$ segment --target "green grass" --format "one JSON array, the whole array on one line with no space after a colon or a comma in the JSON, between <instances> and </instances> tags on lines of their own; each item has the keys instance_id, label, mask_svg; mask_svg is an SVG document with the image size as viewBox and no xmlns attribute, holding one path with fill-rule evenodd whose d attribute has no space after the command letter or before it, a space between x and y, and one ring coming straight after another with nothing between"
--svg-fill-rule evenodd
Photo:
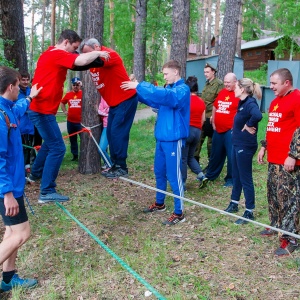
<instances>
[{"instance_id":1,"label":"green grass","mask_svg":"<svg viewBox=\"0 0 300 300\"><path fill-rule=\"evenodd\" d=\"M267 84L267 65L265 64L266 65L262 65L259 69L255 70L248 71L244 71L244 76L245 78L249 78L253 80L255 82L261 85L266 86Z\"/></svg>"},{"instance_id":2,"label":"green grass","mask_svg":"<svg viewBox=\"0 0 300 300\"><path fill-rule=\"evenodd\" d=\"M185 207L187 222L173 227L163 227L160 220L169 216L173 209L173 199L168 196L166 202L167 212L156 215L146 215L141 212L144 207L154 201L156 193L121 180L109 181L98 174L86 175L77 174L77 162L70 162L71 156L68 148L58 179L58 189L71 197L71 201L64 205L70 212L135 271L168 299L174 300L197 299L220 299L224 300L241 299L275 299L280 294L297 296L298 276L300 262L299 251L292 257L278 261L272 257L272 252L278 244L277 238L263 239L259 235L260 228L251 224L241 227L233 224L234 219L186 202ZM27 194L36 212L35 216L29 215L32 231L32 237L22 248L18 257L18 268L21 276L37 276L40 283L36 289L25 291L17 290L8 295L7 299L22 300L40 299L44 300L63 299L145 299L144 294L146 288L139 282L80 228L56 205L36 205L39 186L27 187ZM131 129L128 162L131 179L155 187L155 179L152 171L155 145L153 133L155 117L135 123ZM230 189L222 188L225 170L219 178L203 190L199 190L193 174L189 173L188 177L186 198L221 209L226 207L230 199ZM256 193L256 206L255 215L258 221L268 223L268 214L266 196L267 166L255 163L256 156L253 163L253 171ZM263 138L267 120L265 115L259 127L258 140ZM205 164L206 147L203 147L202 157ZM243 213L243 200L241 210L239 214ZM147 299L156 299L153 295Z\"/></svg>"}]
</instances>

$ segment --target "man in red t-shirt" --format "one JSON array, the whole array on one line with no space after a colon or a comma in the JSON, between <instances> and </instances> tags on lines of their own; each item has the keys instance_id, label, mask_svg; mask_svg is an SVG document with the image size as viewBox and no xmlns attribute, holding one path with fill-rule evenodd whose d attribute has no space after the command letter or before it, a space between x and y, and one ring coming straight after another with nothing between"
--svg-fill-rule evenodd
<instances>
[{"instance_id":1,"label":"man in red t-shirt","mask_svg":"<svg viewBox=\"0 0 300 300\"><path fill-rule=\"evenodd\" d=\"M33 84L37 83L39 87L43 87L40 93L31 103L28 113L29 117L38 130L43 140L43 143L31 169L31 173L28 178L29 183L41 179L39 203L43 203L59 201L63 202L69 200L69 197L60 194L56 192L56 180L66 149L60 130L55 117L62 98L64 83L68 69L79 70L83 70L95 66L102 66L103 62L100 57L107 59L109 58L109 53L105 51L97 51L80 55L74 51L80 46L81 39L75 31L71 30L64 30L61 34L56 45L50 47L39 57L33 80Z\"/></svg>"},{"instance_id":2,"label":"man in red t-shirt","mask_svg":"<svg viewBox=\"0 0 300 300\"><path fill-rule=\"evenodd\" d=\"M90 70L91 78L95 85L98 91L110 107L108 118L107 133L107 137L109 144L110 154L113 165L108 171L103 171L101 175L111 179L129 175L126 162L129 139L129 133L132 125L136 110L138 101L136 91L135 89L131 90L124 90L120 87L122 82L130 80L125 68L122 60L118 53L112 49L101 46L97 39L91 38L83 41L80 46L80 51L84 53L91 53L95 51L107 51L110 55L109 61L105 62L103 66L99 68L91 68Z\"/></svg>"},{"instance_id":3,"label":"man in red t-shirt","mask_svg":"<svg viewBox=\"0 0 300 300\"><path fill-rule=\"evenodd\" d=\"M267 192L269 208L269 217L271 226L281 229L294 234L299 234L300 230L299 218L300 214L300 91L293 88L293 78L291 73L287 68L277 70L270 75L270 87L273 91L276 97L270 104L267 128L266 141L261 141L262 146L258 154L258 163L262 164L266 150L269 164L268 169ZM281 244L275 251L275 255L280 256L288 255L299 247L299 240L287 234L283 234L281 238ZM278 233L274 230L267 228L260 233L264 236L270 236Z\"/></svg>"},{"instance_id":4,"label":"man in red t-shirt","mask_svg":"<svg viewBox=\"0 0 300 300\"><path fill-rule=\"evenodd\" d=\"M81 110L82 95L82 91L81 89L82 83L78 77L74 77L71 81L72 83L72 90L65 95L61 101L61 108L67 117L67 129L69 136L71 152L73 155L72 161L78 161L78 134L72 135L82 129L81 122L81 116L82 108ZM66 104L68 104L68 109L67 111Z\"/></svg>"},{"instance_id":5,"label":"man in red t-shirt","mask_svg":"<svg viewBox=\"0 0 300 300\"><path fill-rule=\"evenodd\" d=\"M237 111L238 105L240 99L235 97L234 89L235 89L237 79L235 73L228 73L224 78L224 84L225 88L220 91L214 102L213 106L211 122L214 130L212 141L212 150L207 170L205 176L201 182L200 180L200 188L204 188L209 180L215 180L220 174L223 168L226 159L227 157L227 174L225 178L225 182L224 187L232 187L232 162L231 158L232 146L232 130L234 117Z\"/></svg>"}]
</instances>

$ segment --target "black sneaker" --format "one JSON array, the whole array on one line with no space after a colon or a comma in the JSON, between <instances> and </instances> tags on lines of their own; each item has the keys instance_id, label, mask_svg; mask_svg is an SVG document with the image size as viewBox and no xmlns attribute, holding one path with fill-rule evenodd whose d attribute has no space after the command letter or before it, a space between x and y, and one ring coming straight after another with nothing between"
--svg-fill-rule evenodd
<instances>
[{"instance_id":1,"label":"black sneaker","mask_svg":"<svg viewBox=\"0 0 300 300\"><path fill-rule=\"evenodd\" d=\"M260 235L264 237L268 237L273 236L278 234L278 232L269 228L265 228L264 230L260 232Z\"/></svg>"},{"instance_id":2,"label":"black sneaker","mask_svg":"<svg viewBox=\"0 0 300 300\"><path fill-rule=\"evenodd\" d=\"M166 210L165 204L161 205L158 205L156 203L152 204L152 205L148 207L143 210L144 213L161 212Z\"/></svg>"},{"instance_id":3,"label":"black sneaker","mask_svg":"<svg viewBox=\"0 0 300 300\"><path fill-rule=\"evenodd\" d=\"M107 178L109 179L113 179L121 177L127 177L128 175L128 171L124 169L119 166L115 165L117 166L114 166L106 172L102 172L101 174Z\"/></svg>"},{"instance_id":4,"label":"black sneaker","mask_svg":"<svg viewBox=\"0 0 300 300\"><path fill-rule=\"evenodd\" d=\"M185 222L185 219L184 214L178 215L174 213L173 213L170 218L163 222L161 223L164 225L176 225L174 224Z\"/></svg>"},{"instance_id":5,"label":"black sneaker","mask_svg":"<svg viewBox=\"0 0 300 300\"><path fill-rule=\"evenodd\" d=\"M78 155L73 155L73 159L72 157L71 161L78 161Z\"/></svg>"},{"instance_id":6,"label":"black sneaker","mask_svg":"<svg viewBox=\"0 0 300 300\"><path fill-rule=\"evenodd\" d=\"M281 241L281 245L276 249L274 253L275 255L280 257L284 256L289 255L296 250L300 246L296 239L286 236L282 236Z\"/></svg>"},{"instance_id":7,"label":"black sneaker","mask_svg":"<svg viewBox=\"0 0 300 300\"><path fill-rule=\"evenodd\" d=\"M254 220L254 216L253 213L247 210L246 210L243 215L242 217L250 220ZM237 225L241 225L249 223L248 221L242 219L238 219L235 223Z\"/></svg>"},{"instance_id":8,"label":"black sneaker","mask_svg":"<svg viewBox=\"0 0 300 300\"><path fill-rule=\"evenodd\" d=\"M230 202L228 206L224 211L230 213L234 213L238 212L239 208L238 210L238 204L231 202Z\"/></svg>"},{"instance_id":9,"label":"black sneaker","mask_svg":"<svg viewBox=\"0 0 300 300\"><path fill-rule=\"evenodd\" d=\"M206 187L209 180L208 178L204 176L202 179L199 179L199 189L202 189Z\"/></svg>"}]
</instances>

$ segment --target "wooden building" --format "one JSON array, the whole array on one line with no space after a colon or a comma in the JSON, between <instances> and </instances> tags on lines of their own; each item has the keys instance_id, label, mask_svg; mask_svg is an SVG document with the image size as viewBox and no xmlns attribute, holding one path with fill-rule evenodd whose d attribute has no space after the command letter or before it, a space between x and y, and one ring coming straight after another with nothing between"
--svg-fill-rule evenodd
<instances>
[{"instance_id":1,"label":"wooden building","mask_svg":"<svg viewBox=\"0 0 300 300\"><path fill-rule=\"evenodd\" d=\"M282 36L277 37L270 37L253 41L247 42L241 45L241 51L242 57L244 60L244 70L252 70L257 69L263 64L267 64L269 60L275 60L275 55L274 51L278 44L278 40L282 38Z\"/></svg>"}]
</instances>

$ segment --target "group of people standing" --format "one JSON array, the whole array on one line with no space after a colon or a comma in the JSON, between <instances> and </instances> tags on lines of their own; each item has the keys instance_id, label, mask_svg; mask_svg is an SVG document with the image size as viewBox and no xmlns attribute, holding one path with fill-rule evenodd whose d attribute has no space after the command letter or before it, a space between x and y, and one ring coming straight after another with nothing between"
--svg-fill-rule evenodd
<instances>
[{"instance_id":1,"label":"group of people standing","mask_svg":"<svg viewBox=\"0 0 300 300\"><path fill-rule=\"evenodd\" d=\"M255 198L255 191L253 182L252 169L253 158L258 148L257 136L258 124L262 118L257 102L263 96L258 84L247 78L237 79L233 72L225 75L224 82L225 88L220 91L213 102L212 115L210 121L214 130L212 137L211 149L208 166L205 175L200 180L200 188L205 188L208 181L214 181L220 174L227 157L227 170L224 187L232 187L231 200L225 211L231 213L237 213L242 190L245 198L245 211L242 217L234 223L238 225L247 224L249 220L254 220ZM299 218L300 210L299 170L300 162L300 110L299 91L293 87L293 78L291 72L286 67L273 72L270 77L270 87L276 97L272 102L269 109L269 117L266 132L266 140L261 141L262 146L258 154L258 163L262 164L265 153L267 152L269 165L268 170L267 193L271 226L292 233L299 234L300 230ZM273 253L278 256L290 255L295 249L299 248L299 241L288 234L284 234L280 236L280 245ZM278 234L278 232L269 228L260 231L261 236L269 236ZM213 84L206 83L204 90L214 85L214 78L210 78ZM212 65L205 65L209 68L216 70ZM206 97L204 92L201 97ZM197 151L194 156L198 157Z\"/></svg>"},{"instance_id":2,"label":"group of people standing","mask_svg":"<svg viewBox=\"0 0 300 300\"><path fill-rule=\"evenodd\" d=\"M203 189L208 181L218 178L227 157L227 173L225 179L225 187L232 187L231 200L225 211L233 213L237 212L242 190L246 201L246 209L242 218L234 222L239 225L254 219L255 195L252 173L252 161L258 146L257 141L258 122L263 118L256 100L261 98L261 88L249 78L237 79L233 73L226 74L223 84L216 76L217 69L209 63L205 66L204 71L207 81L202 94L203 100L196 95L198 91L197 77L191 76L185 81L181 76L181 66L177 61L172 60L163 65L162 71L166 84L163 88L147 82L131 81L117 52L103 46L94 38L83 40L73 30L64 30L55 46L50 46L39 58L33 80L33 86L29 94L15 103L19 93L19 73L7 67L0 67L0 128L2 133L0 139L0 210L6 229L3 241L0 245L0 262L3 266L3 278L0 289L7 291L15 287L34 287L38 282L34 279L22 279L16 274L15 263L18 249L30 237L30 229L23 199L25 181L23 156L19 156L22 145L18 123L18 119L27 112L29 118L41 135L43 142L31 169L29 179L33 182L41 180L39 200L40 203L69 201L69 197L56 192L56 180L66 149L55 116L60 105L71 123L78 123L65 108L65 103L78 108L77 93L74 88L80 87L79 78L74 78L72 82L76 98L62 98L63 87L68 69L77 70L90 70L91 78L107 105L99 108L99 114L107 118L106 135L110 150L109 168L101 173L104 177L111 179L129 175L126 162L130 130L136 110L138 100L158 110L154 133L156 140L154 167L157 190L166 191L168 181L174 194L174 210L171 216L162 223L166 225L174 225L185 221L183 201L188 165L197 176ZM293 88L293 77L288 69L279 69L272 74L270 80L276 99L271 103L266 138L258 155L258 162L262 163L267 150L269 163L268 178L268 197L271 226L293 233L299 234L300 190L300 92ZM207 169L204 173L195 157L195 149L202 136L202 141L208 136L209 160ZM289 254L299 247L298 241L288 235L282 235L280 245L274 253L279 256ZM143 210L146 214L165 211L165 194L157 191L155 202ZM260 233L265 236L274 235L275 231L267 229ZM78 158L78 153L74 149L73 156L74 161ZM81 54L75 52L79 47Z\"/></svg>"}]
</instances>

